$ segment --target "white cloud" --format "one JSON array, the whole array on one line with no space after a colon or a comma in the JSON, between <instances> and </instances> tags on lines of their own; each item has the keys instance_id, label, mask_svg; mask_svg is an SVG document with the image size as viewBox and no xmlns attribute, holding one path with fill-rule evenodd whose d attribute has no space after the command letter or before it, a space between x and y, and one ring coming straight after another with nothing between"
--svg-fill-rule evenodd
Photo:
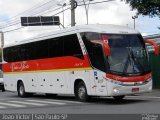
<instances>
[{"instance_id":1,"label":"white cloud","mask_svg":"<svg viewBox=\"0 0 160 120\"><path fill-rule=\"evenodd\" d=\"M126 26L133 28L133 21L132 16L136 15L136 11L131 11L131 9L129 5L124 3L125 2L121 2L121 0L117 0L112 2L108 2L92 5L90 5L89 10L89 24L98 24L96 23L103 24L114 24ZM10 18L18 14L35 6L40 3L45 3L51 0L44 0L46 1L40 0L0 0L0 16L2 15ZM52 29L57 31L57 27L29 27L24 29L7 33L5 35L5 39L6 43L8 43L28 38L41 33L50 31ZM76 25L86 24L86 15L84 6L80 6L76 8ZM39 10L30 12L31 13L38 13L39 11L39 14L47 9L48 9L48 12L52 6L54 9L56 5L59 1L60 2L62 3L67 2L68 5L70 0L53 0L52 3L42 7ZM70 10L64 12L65 16L65 26L70 26L70 18L71 18L70 14ZM13 26L9 29L13 29L21 26L19 25L21 24L16 25L18 26ZM54 15L57 12L50 12L51 13L45 15ZM59 14L60 18L62 24L62 14ZM76 0L82 4L83 4L82 0ZM138 23L137 26L141 26L142 27L141 23L136 22ZM94 0L94 2L98 2L103 0ZM0 26L4 23L2 22L1 21ZM56 11L59 12L63 9ZM5 29L8 30L8 29L9 28Z\"/></svg>"}]
</instances>

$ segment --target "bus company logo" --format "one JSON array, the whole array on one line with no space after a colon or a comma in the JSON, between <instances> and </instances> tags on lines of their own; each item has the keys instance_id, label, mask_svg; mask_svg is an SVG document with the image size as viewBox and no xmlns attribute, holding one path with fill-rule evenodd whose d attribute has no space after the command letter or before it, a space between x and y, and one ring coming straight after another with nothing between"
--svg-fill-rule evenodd
<instances>
[{"instance_id":1,"label":"bus company logo","mask_svg":"<svg viewBox=\"0 0 160 120\"><path fill-rule=\"evenodd\" d=\"M18 64L15 63L11 64L11 68L12 72L15 71L22 71L28 69L29 69L29 65L27 64L25 63L27 62L23 62L21 63L16 63Z\"/></svg>"}]
</instances>

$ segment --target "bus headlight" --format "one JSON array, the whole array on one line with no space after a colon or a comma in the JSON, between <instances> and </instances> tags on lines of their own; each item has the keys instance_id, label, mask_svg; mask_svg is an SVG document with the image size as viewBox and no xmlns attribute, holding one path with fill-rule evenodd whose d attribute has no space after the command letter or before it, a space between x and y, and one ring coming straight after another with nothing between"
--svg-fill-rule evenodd
<instances>
[{"instance_id":1,"label":"bus headlight","mask_svg":"<svg viewBox=\"0 0 160 120\"><path fill-rule=\"evenodd\" d=\"M115 93L119 93L120 92L118 88L114 88L113 91Z\"/></svg>"}]
</instances>

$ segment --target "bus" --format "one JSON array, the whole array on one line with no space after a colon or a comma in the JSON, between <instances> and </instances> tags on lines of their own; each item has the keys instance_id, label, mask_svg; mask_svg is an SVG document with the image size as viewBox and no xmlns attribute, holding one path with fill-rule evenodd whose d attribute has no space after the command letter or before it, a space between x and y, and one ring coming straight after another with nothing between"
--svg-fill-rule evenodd
<instances>
[{"instance_id":1,"label":"bus","mask_svg":"<svg viewBox=\"0 0 160 120\"><path fill-rule=\"evenodd\" d=\"M146 50L145 43L140 33L130 28L114 25L103 25L99 24L97 25L87 25L77 26L69 28L59 31L47 33L33 38L18 42L13 43L5 46L3 50L3 61L4 83L5 89L8 91L13 91L17 92L19 97L25 97L30 94L39 93L52 94L56 95L60 94L73 95L81 101L86 101L90 98L94 96L107 96L112 97L117 100L121 100L127 95L139 93L150 92L152 89L152 76L150 67L149 62L148 54ZM148 40L145 41L151 44L153 43Z\"/></svg>"},{"instance_id":2,"label":"bus","mask_svg":"<svg viewBox=\"0 0 160 120\"><path fill-rule=\"evenodd\" d=\"M2 68L2 64L0 62L0 89L3 93L5 91L4 87L3 76Z\"/></svg>"}]
</instances>

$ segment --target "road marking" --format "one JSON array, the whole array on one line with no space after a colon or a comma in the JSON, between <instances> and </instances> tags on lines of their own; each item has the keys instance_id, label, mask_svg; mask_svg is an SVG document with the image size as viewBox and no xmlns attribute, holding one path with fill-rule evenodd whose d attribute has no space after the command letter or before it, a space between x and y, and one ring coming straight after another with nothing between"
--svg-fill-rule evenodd
<instances>
[{"instance_id":1,"label":"road marking","mask_svg":"<svg viewBox=\"0 0 160 120\"><path fill-rule=\"evenodd\" d=\"M16 104L8 103L4 103L0 102L0 105L10 106L15 107L25 107L27 106Z\"/></svg>"},{"instance_id":2,"label":"road marking","mask_svg":"<svg viewBox=\"0 0 160 120\"><path fill-rule=\"evenodd\" d=\"M126 97L133 98L142 98L155 99L160 99L160 97L152 96L128 96Z\"/></svg>"},{"instance_id":3,"label":"road marking","mask_svg":"<svg viewBox=\"0 0 160 120\"><path fill-rule=\"evenodd\" d=\"M1 106L0 105L0 109L3 109L7 107Z\"/></svg>"},{"instance_id":4,"label":"road marking","mask_svg":"<svg viewBox=\"0 0 160 120\"><path fill-rule=\"evenodd\" d=\"M1 100L7 100L20 99L27 99L25 98L4 98L0 99Z\"/></svg>"},{"instance_id":5,"label":"road marking","mask_svg":"<svg viewBox=\"0 0 160 120\"><path fill-rule=\"evenodd\" d=\"M66 100L54 100L52 101L60 102L73 103L81 104L85 102L72 101ZM46 100L53 100L51 99L43 99Z\"/></svg>"},{"instance_id":6,"label":"road marking","mask_svg":"<svg viewBox=\"0 0 160 120\"><path fill-rule=\"evenodd\" d=\"M34 103L33 102L31 103L32 102L19 101L9 101L13 103L24 104L29 105L42 106L47 106L47 104Z\"/></svg>"},{"instance_id":7,"label":"road marking","mask_svg":"<svg viewBox=\"0 0 160 120\"><path fill-rule=\"evenodd\" d=\"M36 102L43 103L52 104L61 105L65 105L67 103L58 102L52 101L48 101L36 100L27 100L25 101Z\"/></svg>"}]
</instances>

